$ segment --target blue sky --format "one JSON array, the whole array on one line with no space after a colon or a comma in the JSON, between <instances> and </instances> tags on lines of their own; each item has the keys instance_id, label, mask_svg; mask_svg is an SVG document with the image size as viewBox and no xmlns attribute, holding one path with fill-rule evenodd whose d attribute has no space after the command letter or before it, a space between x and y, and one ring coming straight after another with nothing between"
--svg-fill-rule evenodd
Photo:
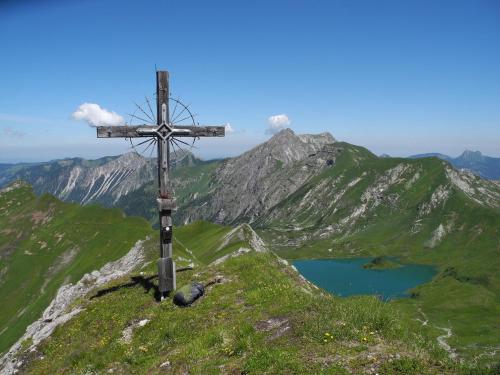
<instances>
[{"instance_id":1,"label":"blue sky","mask_svg":"<svg viewBox=\"0 0 500 375\"><path fill-rule=\"evenodd\" d=\"M200 123L219 124L229 123L235 131L223 139L203 140L196 152L206 158L236 155L269 138L268 117L285 113L293 130L299 133L330 132L338 139L367 147L374 152L402 156L433 151L456 155L467 148L500 157L500 3L496 0L380 1L146 1L107 0L27 1L0 2L0 162L33 161L73 156L96 157L124 152L127 148L126 141L95 139L95 131L84 122L74 120L71 115L82 103L90 102L125 116L134 109L133 101L142 102L144 96L154 94L154 67L170 70L172 93L191 105Z\"/></svg>"}]
</instances>

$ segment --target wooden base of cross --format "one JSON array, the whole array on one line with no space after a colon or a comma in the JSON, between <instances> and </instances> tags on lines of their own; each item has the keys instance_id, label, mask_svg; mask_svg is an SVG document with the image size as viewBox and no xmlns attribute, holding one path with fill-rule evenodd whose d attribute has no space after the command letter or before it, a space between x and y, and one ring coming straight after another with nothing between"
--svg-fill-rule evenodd
<instances>
[{"instance_id":1,"label":"wooden base of cross","mask_svg":"<svg viewBox=\"0 0 500 375\"><path fill-rule=\"evenodd\" d=\"M169 75L167 71L156 71L157 110L157 124L147 124L136 126L103 126L97 127L97 138L121 138L156 137L158 149L158 172L159 194L157 199L158 205L160 229L160 256L158 263L159 290L162 300L171 291L176 290L176 280L175 263L172 256L172 242L173 236L172 213L175 208L175 200L169 187L170 151L169 139L180 137L223 137L225 133L225 126L192 126L174 125L170 122L169 107Z\"/></svg>"}]
</instances>

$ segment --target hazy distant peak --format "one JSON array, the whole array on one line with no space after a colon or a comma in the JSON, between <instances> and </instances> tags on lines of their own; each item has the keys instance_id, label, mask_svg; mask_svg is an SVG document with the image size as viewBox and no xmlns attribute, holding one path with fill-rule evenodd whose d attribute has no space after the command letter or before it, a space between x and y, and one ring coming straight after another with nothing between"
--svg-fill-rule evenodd
<instances>
[{"instance_id":1,"label":"hazy distant peak","mask_svg":"<svg viewBox=\"0 0 500 375\"><path fill-rule=\"evenodd\" d=\"M447 161L452 164L455 168L468 170L484 178L491 179L500 179L500 158L497 158L484 155L479 151L474 151L466 149L460 156L454 158L438 153L433 153L414 155L409 158L436 157Z\"/></svg>"},{"instance_id":2,"label":"hazy distant peak","mask_svg":"<svg viewBox=\"0 0 500 375\"><path fill-rule=\"evenodd\" d=\"M482 160L483 158L483 154L479 151L474 151L467 149L459 156L459 158L472 161L475 160Z\"/></svg>"},{"instance_id":3,"label":"hazy distant peak","mask_svg":"<svg viewBox=\"0 0 500 375\"><path fill-rule=\"evenodd\" d=\"M465 149L462 154L462 156L467 155L481 155L483 154L479 151L474 151L469 149Z\"/></svg>"}]
</instances>

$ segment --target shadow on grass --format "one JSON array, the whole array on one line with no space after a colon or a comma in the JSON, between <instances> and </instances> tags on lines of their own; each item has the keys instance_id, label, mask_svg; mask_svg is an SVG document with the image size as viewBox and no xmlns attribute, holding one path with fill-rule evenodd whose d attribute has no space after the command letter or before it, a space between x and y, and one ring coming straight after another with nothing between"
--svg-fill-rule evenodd
<instances>
[{"instance_id":1,"label":"shadow on grass","mask_svg":"<svg viewBox=\"0 0 500 375\"><path fill-rule=\"evenodd\" d=\"M149 293L153 288L155 300L160 301L160 292L157 285L152 281L159 276L155 275L147 277L139 276L131 276L131 282L114 286L112 287L100 290L94 295L89 298L91 299L98 298L113 292L123 289L135 287L139 285L143 287L145 293Z\"/></svg>"},{"instance_id":2,"label":"shadow on grass","mask_svg":"<svg viewBox=\"0 0 500 375\"><path fill-rule=\"evenodd\" d=\"M94 295L89 298L91 299L98 298L113 292L123 289L135 287L139 285L142 286L146 294L153 290L154 292L154 297L156 301L161 301L161 294L158 287L157 283L153 282L153 280L158 278L158 275L153 275L148 277L140 276L131 276L131 282L114 286L112 287L100 290ZM191 267L184 267L176 270L176 272L181 272L190 270L194 269ZM170 292L166 295L169 296Z\"/></svg>"}]
</instances>

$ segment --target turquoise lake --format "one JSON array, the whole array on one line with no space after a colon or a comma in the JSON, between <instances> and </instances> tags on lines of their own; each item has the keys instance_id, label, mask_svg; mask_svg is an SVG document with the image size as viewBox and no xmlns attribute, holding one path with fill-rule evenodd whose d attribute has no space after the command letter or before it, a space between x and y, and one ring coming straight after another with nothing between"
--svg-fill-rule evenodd
<instances>
[{"instance_id":1,"label":"turquoise lake","mask_svg":"<svg viewBox=\"0 0 500 375\"><path fill-rule=\"evenodd\" d=\"M311 282L333 294L340 296L365 295L377 295L382 299L387 300L409 296L409 290L432 279L436 272L433 266L424 265L408 264L398 268L377 270L363 268L364 264L368 263L374 258L352 258L348 259L332 259L298 260L292 263L302 275Z\"/></svg>"}]
</instances>

